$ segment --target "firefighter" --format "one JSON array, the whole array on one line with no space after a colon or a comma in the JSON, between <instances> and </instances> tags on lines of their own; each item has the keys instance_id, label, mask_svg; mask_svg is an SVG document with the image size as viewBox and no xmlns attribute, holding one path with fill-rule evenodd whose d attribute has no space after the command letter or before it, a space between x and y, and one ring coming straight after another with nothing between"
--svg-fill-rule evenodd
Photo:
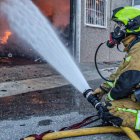
<instances>
[{"instance_id":1,"label":"firefighter","mask_svg":"<svg viewBox=\"0 0 140 140\"><path fill-rule=\"evenodd\" d=\"M120 7L113 10L112 20L115 22L116 26L114 27L114 31L110 33L110 40L107 41L107 46L111 48L115 46L117 44L123 43L124 47L124 51L126 52L126 55L123 61L120 65L117 70L114 74L110 75L109 80L114 81L112 82L105 82L98 87L94 92L94 94L98 96L101 99L105 94L105 99L106 105L110 113L114 116L118 117L122 119L122 121L120 125L129 127L134 128L138 130L140 130L140 9L135 8L133 7L128 6L124 7Z\"/></svg>"}]
</instances>

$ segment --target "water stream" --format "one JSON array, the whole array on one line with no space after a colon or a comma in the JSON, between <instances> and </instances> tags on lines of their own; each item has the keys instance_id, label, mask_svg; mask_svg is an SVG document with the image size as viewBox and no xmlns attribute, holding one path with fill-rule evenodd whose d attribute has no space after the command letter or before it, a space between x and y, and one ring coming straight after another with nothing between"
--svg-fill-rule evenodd
<instances>
[{"instance_id":1,"label":"water stream","mask_svg":"<svg viewBox=\"0 0 140 140\"><path fill-rule=\"evenodd\" d=\"M69 53L66 49L64 45L59 38L47 18L43 16L37 7L33 4L31 0L5 0L0 3L0 12L1 12L7 17L10 27L12 30L14 32L21 38L26 42L31 45L33 49L35 49L45 60L61 74L78 90L79 90L82 94L85 90L90 88L88 84L80 70Z\"/></svg>"}]
</instances>

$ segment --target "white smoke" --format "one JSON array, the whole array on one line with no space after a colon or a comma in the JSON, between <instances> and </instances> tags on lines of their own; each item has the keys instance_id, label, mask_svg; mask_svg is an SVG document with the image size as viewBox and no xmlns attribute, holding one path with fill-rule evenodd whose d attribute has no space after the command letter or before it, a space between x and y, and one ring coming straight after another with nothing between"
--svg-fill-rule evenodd
<instances>
[{"instance_id":1,"label":"white smoke","mask_svg":"<svg viewBox=\"0 0 140 140\"><path fill-rule=\"evenodd\" d=\"M74 86L81 92L84 92L85 90L90 88L84 77L74 62L72 58L66 49L64 45L56 34L48 20L44 17L36 6L29 0L5 0L1 5L0 9L6 16L8 18L9 24L12 30L20 37L29 44L38 52L43 56L45 60L49 63L60 73Z\"/></svg>"}]
</instances>

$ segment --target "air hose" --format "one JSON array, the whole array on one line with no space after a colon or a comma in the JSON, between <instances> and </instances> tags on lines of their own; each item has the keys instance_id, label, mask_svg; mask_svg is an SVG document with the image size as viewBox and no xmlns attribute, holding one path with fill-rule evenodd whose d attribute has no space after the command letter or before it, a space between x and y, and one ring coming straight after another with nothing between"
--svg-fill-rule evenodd
<instances>
[{"instance_id":1,"label":"air hose","mask_svg":"<svg viewBox=\"0 0 140 140\"><path fill-rule=\"evenodd\" d=\"M97 57L99 50L102 46L102 45L106 43L107 42L104 42L100 44L99 45L96 50L95 53L94 60L96 69L101 78L106 81L110 82L114 82L114 81L107 79L102 75L98 67L97 61Z\"/></svg>"},{"instance_id":2,"label":"air hose","mask_svg":"<svg viewBox=\"0 0 140 140\"><path fill-rule=\"evenodd\" d=\"M103 80L110 82L115 82L113 81L108 79L103 76L100 71L98 67L97 61L97 57L99 50L102 46L102 45L106 43L107 42L102 42L104 43L100 43L97 48L95 52L94 60L95 64L95 67L98 73ZM120 52L125 52L121 50L120 49L118 43L117 46L117 50Z\"/></svg>"}]
</instances>

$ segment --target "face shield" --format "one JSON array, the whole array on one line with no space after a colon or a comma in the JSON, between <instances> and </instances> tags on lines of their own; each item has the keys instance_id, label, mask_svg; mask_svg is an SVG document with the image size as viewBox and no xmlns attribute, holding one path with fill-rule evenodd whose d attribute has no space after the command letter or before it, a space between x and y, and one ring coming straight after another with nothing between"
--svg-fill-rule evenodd
<instances>
[{"instance_id":1,"label":"face shield","mask_svg":"<svg viewBox=\"0 0 140 140\"><path fill-rule=\"evenodd\" d=\"M107 46L110 48L112 48L116 45L120 44L121 41L125 38L126 34L125 25L120 22L117 22L114 26L113 32L110 33L110 38L107 42Z\"/></svg>"}]
</instances>

